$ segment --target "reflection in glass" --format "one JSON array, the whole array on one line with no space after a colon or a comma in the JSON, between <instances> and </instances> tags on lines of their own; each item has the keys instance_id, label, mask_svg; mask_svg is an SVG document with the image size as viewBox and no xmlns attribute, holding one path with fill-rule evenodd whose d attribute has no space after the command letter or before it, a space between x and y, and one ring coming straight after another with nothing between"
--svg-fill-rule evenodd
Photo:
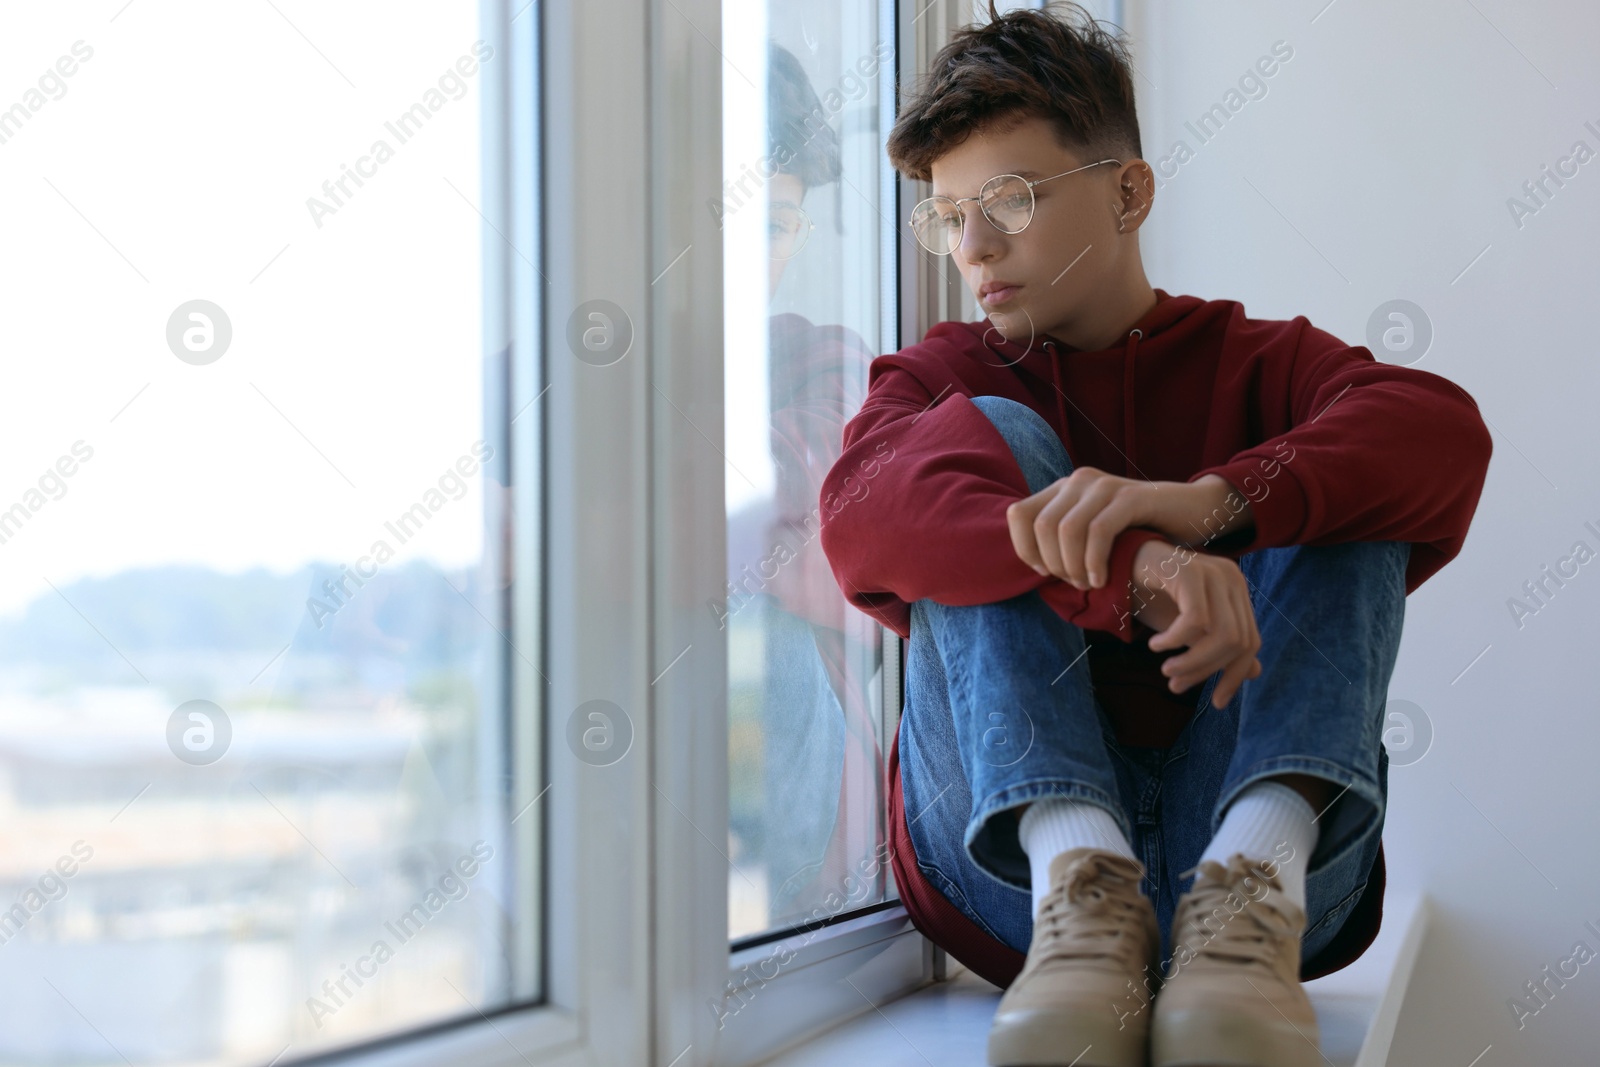
<instances>
[{"instance_id":1,"label":"reflection in glass","mask_svg":"<svg viewBox=\"0 0 1600 1067\"><path fill-rule=\"evenodd\" d=\"M730 937L738 938L843 914L883 900L890 886L883 854L881 629L844 601L820 545L820 482L840 453L843 426L860 406L881 328L879 243L885 216L875 202L879 179L877 68L888 52L859 30L860 12L775 2L767 8L766 109L726 108L726 142L750 150L749 164L731 152L725 164L731 195L720 206L726 250L729 580L724 619L729 641L731 804ZM758 334L745 315L750 307L765 307L765 328ZM756 236L746 216L763 210L767 226Z\"/></svg>"}]
</instances>

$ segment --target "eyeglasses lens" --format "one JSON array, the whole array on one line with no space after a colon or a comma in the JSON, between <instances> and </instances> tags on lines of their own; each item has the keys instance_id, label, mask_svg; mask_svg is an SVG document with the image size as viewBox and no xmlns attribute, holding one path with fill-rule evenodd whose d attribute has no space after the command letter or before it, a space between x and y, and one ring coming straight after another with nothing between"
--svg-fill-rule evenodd
<instances>
[{"instance_id":1,"label":"eyeglasses lens","mask_svg":"<svg viewBox=\"0 0 1600 1067\"><path fill-rule=\"evenodd\" d=\"M980 192L979 204L984 214L996 228L1007 234L1020 233L1030 223L1034 208L1033 191L1026 181L1014 175L1000 175L986 183ZM919 242L929 251L941 255L952 253L960 244L963 221L960 210L955 201L947 197L935 196L922 201L913 212L911 226Z\"/></svg>"},{"instance_id":2,"label":"eyeglasses lens","mask_svg":"<svg viewBox=\"0 0 1600 1067\"><path fill-rule=\"evenodd\" d=\"M771 207L769 213L769 255L775 259L789 259L796 255L804 245L812 228L809 218L801 208L778 204Z\"/></svg>"}]
</instances>

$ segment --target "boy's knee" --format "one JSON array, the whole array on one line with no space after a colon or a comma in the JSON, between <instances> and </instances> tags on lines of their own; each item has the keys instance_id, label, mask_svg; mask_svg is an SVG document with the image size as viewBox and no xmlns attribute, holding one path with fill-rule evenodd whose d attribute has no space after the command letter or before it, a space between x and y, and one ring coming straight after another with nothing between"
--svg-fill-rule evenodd
<instances>
[{"instance_id":1,"label":"boy's knee","mask_svg":"<svg viewBox=\"0 0 1600 1067\"><path fill-rule=\"evenodd\" d=\"M990 419L1005 436L1010 432L1036 432L1040 429L1053 434L1044 418L1031 408L1024 404L1006 397L994 395L978 395L970 398L971 402Z\"/></svg>"},{"instance_id":2,"label":"boy's knee","mask_svg":"<svg viewBox=\"0 0 1600 1067\"><path fill-rule=\"evenodd\" d=\"M1344 587L1387 583L1398 587L1403 598L1404 578L1411 550L1410 542L1384 541L1346 542L1323 545L1293 545L1264 549L1241 558L1241 568L1251 562L1267 579L1280 572L1286 576L1294 570L1303 570L1309 566L1321 577Z\"/></svg>"},{"instance_id":3,"label":"boy's knee","mask_svg":"<svg viewBox=\"0 0 1600 1067\"><path fill-rule=\"evenodd\" d=\"M982 395L971 397L971 401L995 426L1009 447L1023 472L1031 491L1036 492L1056 479L1069 475L1073 468L1064 446L1045 418L1025 404L1001 396Z\"/></svg>"}]
</instances>

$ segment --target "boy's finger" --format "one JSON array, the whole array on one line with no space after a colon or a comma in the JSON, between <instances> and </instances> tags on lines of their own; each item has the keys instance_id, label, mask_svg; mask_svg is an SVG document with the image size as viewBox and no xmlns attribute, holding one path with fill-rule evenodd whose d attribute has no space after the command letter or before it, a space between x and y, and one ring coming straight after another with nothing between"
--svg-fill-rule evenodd
<instances>
[{"instance_id":1,"label":"boy's finger","mask_svg":"<svg viewBox=\"0 0 1600 1067\"><path fill-rule=\"evenodd\" d=\"M1149 640L1149 647L1157 651L1177 647L1191 646L1203 638L1212 624L1207 593L1203 582L1191 581L1185 584L1174 584L1168 587L1178 602L1179 614L1170 627Z\"/></svg>"},{"instance_id":2,"label":"boy's finger","mask_svg":"<svg viewBox=\"0 0 1600 1067\"><path fill-rule=\"evenodd\" d=\"M1008 527L1014 550L1019 559L1036 570L1040 569L1043 563L1038 551L1033 531L1033 507L1025 500L1010 505L1006 512Z\"/></svg>"},{"instance_id":3,"label":"boy's finger","mask_svg":"<svg viewBox=\"0 0 1600 1067\"><path fill-rule=\"evenodd\" d=\"M1181 655L1165 661L1161 669L1165 672L1171 667L1170 686L1174 692L1183 692L1229 664L1231 656L1236 656L1236 640L1230 635L1224 633L1210 635Z\"/></svg>"},{"instance_id":4,"label":"boy's finger","mask_svg":"<svg viewBox=\"0 0 1600 1067\"><path fill-rule=\"evenodd\" d=\"M1206 637L1187 652L1164 663L1163 670L1172 669L1174 681L1180 686L1173 691L1181 692L1219 670L1231 667L1242 659L1242 649L1246 647L1245 620L1240 617L1239 605L1226 594L1212 596L1209 601L1213 606L1212 624Z\"/></svg>"},{"instance_id":5,"label":"boy's finger","mask_svg":"<svg viewBox=\"0 0 1600 1067\"><path fill-rule=\"evenodd\" d=\"M1087 500L1081 499L1055 523L1053 534L1054 546L1061 562L1062 572L1070 583L1079 588L1087 588L1088 584L1085 562L1084 511L1093 507Z\"/></svg>"},{"instance_id":6,"label":"boy's finger","mask_svg":"<svg viewBox=\"0 0 1600 1067\"><path fill-rule=\"evenodd\" d=\"M1059 486L1054 491L1054 496L1043 504L1034 514L1030 532L1035 541L1043 565L1052 575L1071 581L1070 577L1064 566L1060 548L1058 526L1062 517L1071 506L1073 496L1070 491L1070 486Z\"/></svg>"},{"instance_id":7,"label":"boy's finger","mask_svg":"<svg viewBox=\"0 0 1600 1067\"><path fill-rule=\"evenodd\" d=\"M1109 559L1115 538L1128 526L1126 505L1120 505L1113 500L1092 519L1088 526L1083 552L1085 573L1091 587L1102 587L1108 579Z\"/></svg>"},{"instance_id":8,"label":"boy's finger","mask_svg":"<svg viewBox=\"0 0 1600 1067\"><path fill-rule=\"evenodd\" d=\"M1203 635L1203 629L1196 627L1192 621L1186 618L1180 607L1180 614L1166 629L1152 636L1148 641L1148 647L1155 651L1164 651L1189 646Z\"/></svg>"},{"instance_id":9,"label":"boy's finger","mask_svg":"<svg viewBox=\"0 0 1600 1067\"><path fill-rule=\"evenodd\" d=\"M1087 489L1069 483L1062 487L1051 507L1046 510L1052 529L1052 542L1061 575L1078 589L1090 588L1086 563L1086 530L1089 522L1097 515L1100 508L1100 496L1094 490L1095 483L1090 483Z\"/></svg>"},{"instance_id":10,"label":"boy's finger","mask_svg":"<svg viewBox=\"0 0 1600 1067\"><path fill-rule=\"evenodd\" d=\"M1252 656L1242 656L1228 666L1213 693L1213 704L1219 707L1225 707L1247 678L1255 676L1251 671L1258 665Z\"/></svg>"}]
</instances>

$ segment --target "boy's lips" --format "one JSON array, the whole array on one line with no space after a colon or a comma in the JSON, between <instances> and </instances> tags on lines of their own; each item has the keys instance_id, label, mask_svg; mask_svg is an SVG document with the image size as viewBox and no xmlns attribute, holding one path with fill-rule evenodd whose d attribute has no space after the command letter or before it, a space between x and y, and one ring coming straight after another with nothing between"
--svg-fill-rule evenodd
<instances>
[{"instance_id":1,"label":"boy's lips","mask_svg":"<svg viewBox=\"0 0 1600 1067\"><path fill-rule=\"evenodd\" d=\"M1005 283L985 283L980 290L980 300L988 306L997 306L1003 304L1014 298L1023 286L1019 283Z\"/></svg>"}]
</instances>

